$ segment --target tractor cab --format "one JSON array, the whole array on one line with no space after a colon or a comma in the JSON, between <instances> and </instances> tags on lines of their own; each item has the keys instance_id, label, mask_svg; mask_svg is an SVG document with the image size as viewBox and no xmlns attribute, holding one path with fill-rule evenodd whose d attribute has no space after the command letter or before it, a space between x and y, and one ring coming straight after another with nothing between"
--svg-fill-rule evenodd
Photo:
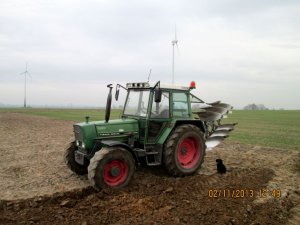
<instances>
[{"instance_id":1,"label":"tractor cab","mask_svg":"<svg viewBox=\"0 0 300 225\"><path fill-rule=\"evenodd\" d=\"M190 98L189 100L190 91L190 87L183 87L162 85L158 82L152 86L148 83L129 83L126 85L127 93L124 109L122 114L122 118L128 118L137 119L139 123L139 134L140 142L146 145L157 144L163 144L164 139L161 135L167 127L170 127L171 123L179 119L185 119L192 118L192 114L190 106ZM118 88L115 92L118 93Z\"/></svg>"}]
</instances>

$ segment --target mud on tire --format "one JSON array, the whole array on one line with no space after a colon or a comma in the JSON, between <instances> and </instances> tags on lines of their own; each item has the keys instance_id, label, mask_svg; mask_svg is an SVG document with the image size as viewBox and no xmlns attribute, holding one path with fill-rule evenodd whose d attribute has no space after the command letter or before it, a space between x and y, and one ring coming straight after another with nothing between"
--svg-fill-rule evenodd
<instances>
[{"instance_id":1,"label":"mud on tire","mask_svg":"<svg viewBox=\"0 0 300 225\"><path fill-rule=\"evenodd\" d=\"M88 168L88 177L91 182L93 186L96 190L100 190L103 188L108 187L118 189L127 186L130 181L131 180L135 170L135 162L130 152L120 147L111 147L109 148L104 148L99 151L95 153L94 157L90 160L90 164Z\"/></svg>"},{"instance_id":2,"label":"mud on tire","mask_svg":"<svg viewBox=\"0 0 300 225\"><path fill-rule=\"evenodd\" d=\"M181 126L176 127L167 140L164 146L163 159L164 165L169 174L173 176L184 176L193 174L199 170L204 159L206 147L203 134L199 128L190 124L180 125Z\"/></svg>"},{"instance_id":3,"label":"mud on tire","mask_svg":"<svg viewBox=\"0 0 300 225\"><path fill-rule=\"evenodd\" d=\"M83 175L87 174L87 167L79 164L75 161L75 152L77 149L75 142L76 141L72 141L68 146L65 151L64 158L65 162L69 169L79 175Z\"/></svg>"}]
</instances>

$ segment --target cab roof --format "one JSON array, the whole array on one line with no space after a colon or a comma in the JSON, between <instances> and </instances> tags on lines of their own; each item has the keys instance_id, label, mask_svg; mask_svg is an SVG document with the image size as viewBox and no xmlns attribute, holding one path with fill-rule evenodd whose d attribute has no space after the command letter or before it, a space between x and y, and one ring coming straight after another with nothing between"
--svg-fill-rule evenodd
<instances>
[{"instance_id":1,"label":"cab roof","mask_svg":"<svg viewBox=\"0 0 300 225\"><path fill-rule=\"evenodd\" d=\"M153 84L146 82L139 82L135 83L128 83L126 84L126 88L131 89L137 89L154 88L155 84ZM160 84L160 88L163 89L167 89L182 90L186 91L190 90L190 87L186 86L182 86L166 84Z\"/></svg>"}]
</instances>

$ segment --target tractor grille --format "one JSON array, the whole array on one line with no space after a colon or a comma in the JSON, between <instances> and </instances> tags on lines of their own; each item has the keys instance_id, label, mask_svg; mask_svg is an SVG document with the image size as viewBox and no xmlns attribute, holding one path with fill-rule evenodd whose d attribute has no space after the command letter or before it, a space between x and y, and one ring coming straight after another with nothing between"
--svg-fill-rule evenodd
<instances>
[{"instance_id":1,"label":"tractor grille","mask_svg":"<svg viewBox=\"0 0 300 225\"><path fill-rule=\"evenodd\" d=\"M83 141L83 134L81 130L81 127L77 125L72 126L74 127L75 140Z\"/></svg>"}]
</instances>

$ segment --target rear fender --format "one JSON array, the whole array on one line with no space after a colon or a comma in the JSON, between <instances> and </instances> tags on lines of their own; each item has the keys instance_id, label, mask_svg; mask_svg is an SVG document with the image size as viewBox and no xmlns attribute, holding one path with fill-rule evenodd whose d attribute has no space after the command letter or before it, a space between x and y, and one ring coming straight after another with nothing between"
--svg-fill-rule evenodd
<instances>
[{"instance_id":1,"label":"rear fender","mask_svg":"<svg viewBox=\"0 0 300 225\"><path fill-rule=\"evenodd\" d=\"M167 129L165 129L163 133L159 139L158 142L158 144L162 144L163 145L169 136L170 134L177 126L185 124L191 124L197 126L205 135L206 131L206 127L202 121L198 120L177 120L174 124L173 122L173 127L171 122L171 126L168 126Z\"/></svg>"},{"instance_id":2,"label":"rear fender","mask_svg":"<svg viewBox=\"0 0 300 225\"><path fill-rule=\"evenodd\" d=\"M177 120L175 124L175 128L176 127L183 124L191 124L196 126L204 133L206 133L206 128L203 122L199 120Z\"/></svg>"}]
</instances>

